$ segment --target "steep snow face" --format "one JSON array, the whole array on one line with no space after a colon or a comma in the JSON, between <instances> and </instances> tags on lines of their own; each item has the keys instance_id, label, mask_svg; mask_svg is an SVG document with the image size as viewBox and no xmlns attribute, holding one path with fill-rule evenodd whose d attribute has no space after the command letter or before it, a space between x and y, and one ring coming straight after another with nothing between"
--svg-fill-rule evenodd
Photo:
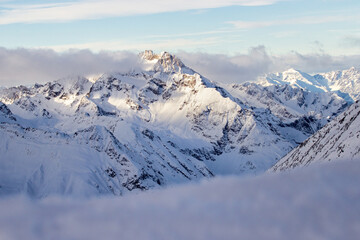
<instances>
[{"instance_id":1,"label":"steep snow face","mask_svg":"<svg viewBox=\"0 0 360 240\"><path fill-rule=\"evenodd\" d=\"M35 197L42 197L52 194L110 194L121 195L128 191L141 190L225 174L257 174L265 171L290 150L303 141L345 108L347 102L332 93L318 91L312 92L290 85L280 85L262 86L258 84L228 85L224 86L214 83L187 67L176 57L168 53L155 54L151 51L146 51L139 56L147 70L124 73L106 73L97 78L73 77L30 87L19 86L0 90L0 113L2 146L0 150L0 166L3 170L0 176L0 195L24 191Z\"/></svg>"},{"instance_id":2,"label":"steep snow face","mask_svg":"<svg viewBox=\"0 0 360 240\"><path fill-rule=\"evenodd\" d=\"M353 67L349 69L341 71L335 71L327 73L312 75L293 69L290 69L284 72L280 73L272 73L260 78L258 81L258 83L264 86L277 85L281 85L286 84L309 91L314 92L333 92L348 102L352 103L360 98L359 92L360 90L360 71Z\"/></svg>"},{"instance_id":3,"label":"steep snow face","mask_svg":"<svg viewBox=\"0 0 360 240\"><path fill-rule=\"evenodd\" d=\"M360 103L358 100L344 112L333 120L312 136L289 153L271 168L270 171L281 171L308 165L315 162L321 162L334 161L340 159L360 159Z\"/></svg>"}]
</instances>

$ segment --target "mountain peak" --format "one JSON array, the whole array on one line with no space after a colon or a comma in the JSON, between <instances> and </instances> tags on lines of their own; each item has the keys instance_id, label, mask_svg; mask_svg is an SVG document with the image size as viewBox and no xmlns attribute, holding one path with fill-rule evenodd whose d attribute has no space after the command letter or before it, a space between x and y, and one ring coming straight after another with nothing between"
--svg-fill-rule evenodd
<instances>
[{"instance_id":1,"label":"mountain peak","mask_svg":"<svg viewBox=\"0 0 360 240\"><path fill-rule=\"evenodd\" d=\"M354 67L349 68L348 71L349 71L356 72L354 71L358 72L358 69L357 68L353 66Z\"/></svg>"},{"instance_id":2,"label":"mountain peak","mask_svg":"<svg viewBox=\"0 0 360 240\"><path fill-rule=\"evenodd\" d=\"M284 72L291 73L300 73L300 71L293 68L290 68Z\"/></svg>"},{"instance_id":3,"label":"mountain peak","mask_svg":"<svg viewBox=\"0 0 360 240\"><path fill-rule=\"evenodd\" d=\"M161 71L170 73L171 72L179 72L184 68L186 67L179 58L165 51L160 53L161 54L156 54L151 50L145 50L144 52L140 54L140 57L148 63L153 65L151 70L156 71Z\"/></svg>"},{"instance_id":4,"label":"mountain peak","mask_svg":"<svg viewBox=\"0 0 360 240\"><path fill-rule=\"evenodd\" d=\"M155 53L151 50L145 50L145 51L139 54L141 58L149 61L156 59L158 59L158 55L154 54Z\"/></svg>"},{"instance_id":5,"label":"mountain peak","mask_svg":"<svg viewBox=\"0 0 360 240\"><path fill-rule=\"evenodd\" d=\"M295 76L298 78L302 79L306 79L308 80L312 78L312 76L306 73L301 71L294 68L291 68L287 70L282 73L285 76L290 76L288 75Z\"/></svg>"}]
</instances>

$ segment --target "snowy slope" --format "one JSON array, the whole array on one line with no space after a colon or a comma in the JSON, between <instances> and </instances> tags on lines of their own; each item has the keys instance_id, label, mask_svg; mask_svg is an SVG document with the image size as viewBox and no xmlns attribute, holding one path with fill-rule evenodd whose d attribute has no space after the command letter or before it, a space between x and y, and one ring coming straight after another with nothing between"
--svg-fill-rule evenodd
<instances>
[{"instance_id":1,"label":"snowy slope","mask_svg":"<svg viewBox=\"0 0 360 240\"><path fill-rule=\"evenodd\" d=\"M66 78L44 84L27 87L21 86L0 90L0 132L2 141L0 151L0 168L4 169L0 177L0 195L24 192L36 197L44 197L50 194L78 195L116 194L121 195L128 191L143 190L225 174L258 174L265 171L284 155L319 129L347 106L347 102L334 93L317 91L310 92L294 86L280 85L263 86L258 84L222 85L212 82L186 66L177 57L165 52L158 54L146 51L139 56L145 69L123 73L108 73L90 79L80 76Z\"/></svg>"},{"instance_id":2,"label":"snowy slope","mask_svg":"<svg viewBox=\"0 0 360 240\"><path fill-rule=\"evenodd\" d=\"M214 179L196 184L189 184L167 189L134 194L120 198L111 197L103 198L81 199L48 198L40 201L33 201L20 197L0 198L0 236L1 240L20 239L34 240L57 239L121 239L125 240L140 239L255 239L293 240L314 239L358 239L360 232L360 193L358 184L360 180L360 161L342 161L300 169L289 174L274 174L248 178L231 177Z\"/></svg>"},{"instance_id":3,"label":"snowy slope","mask_svg":"<svg viewBox=\"0 0 360 240\"><path fill-rule=\"evenodd\" d=\"M360 160L360 103L358 100L344 112L333 120L312 136L289 153L271 168L270 171L281 171L301 166L305 166L315 162L321 162L332 161L340 159L353 159Z\"/></svg>"}]
</instances>

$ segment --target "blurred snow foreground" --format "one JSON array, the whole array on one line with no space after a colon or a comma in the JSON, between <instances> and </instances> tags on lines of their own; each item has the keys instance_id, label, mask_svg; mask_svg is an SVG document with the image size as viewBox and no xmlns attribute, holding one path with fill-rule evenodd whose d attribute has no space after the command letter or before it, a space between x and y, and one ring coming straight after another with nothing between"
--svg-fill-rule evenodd
<instances>
[{"instance_id":1,"label":"blurred snow foreground","mask_svg":"<svg viewBox=\"0 0 360 240\"><path fill-rule=\"evenodd\" d=\"M113 197L85 199L75 199L50 197L37 201L21 197L4 198L0 200L0 240L17 239L173 239L360 239L360 192L359 188L360 176L360 161L352 161L336 161L328 163L317 164L287 172L244 178L235 177L217 178L200 182L177 186L161 190L154 190L137 194L130 194L123 197Z\"/></svg>"}]
</instances>

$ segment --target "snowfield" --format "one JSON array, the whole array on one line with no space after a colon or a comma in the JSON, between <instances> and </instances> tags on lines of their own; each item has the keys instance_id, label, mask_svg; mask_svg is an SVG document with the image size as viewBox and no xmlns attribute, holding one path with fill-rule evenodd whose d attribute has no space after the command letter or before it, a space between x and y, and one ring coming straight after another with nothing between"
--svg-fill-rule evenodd
<instances>
[{"instance_id":1,"label":"snowfield","mask_svg":"<svg viewBox=\"0 0 360 240\"><path fill-rule=\"evenodd\" d=\"M360 239L360 190L358 184L360 180L360 160L351 161L338 161L327 163L315 163L308 167L296 169L292 171L278 174L270 173L255 177L219 177L185 185L180 185L161 190L153 190L136 194L129 194L123 197L113 197L85 199L50 197L36 201L19 196L0 199L0 240L27 239L88 239L217 239Z\"/></svg>"}]
</instances>

